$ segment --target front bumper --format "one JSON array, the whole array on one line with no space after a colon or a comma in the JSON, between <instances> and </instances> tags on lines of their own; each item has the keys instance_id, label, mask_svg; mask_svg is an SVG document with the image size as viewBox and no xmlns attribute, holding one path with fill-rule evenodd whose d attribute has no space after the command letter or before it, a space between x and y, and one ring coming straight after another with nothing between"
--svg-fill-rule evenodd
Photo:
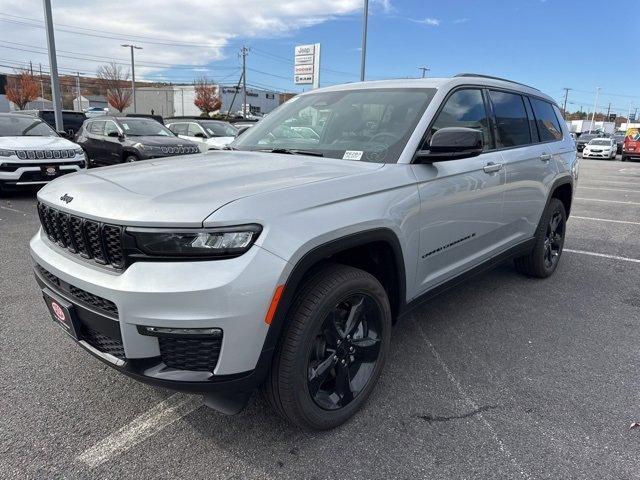
<instances>
[{"instance_id":1,"label":"front bumper","mask_svg":"<svg viewBox=\"0 0 640 480\"><path fill-rule=\"evenodd\" d=\"M275 288L281 281L287 262L255 245L241 257L227 260L192 262L136 262L123 272L118 272L81 260L54 244L39 231L32 239L30 245L37 280L42 289L47 288L72 303L84 328L110 336L107 344L91 335L80 337L80 345L112 367L143 382L180 390L206 392L250 390L264 378L268 364L264 359L270 357L270 351L262 351L269 327L263 322ZM223 333L215 368L208 370L189 370L167 366L167 354L158 337L140 334L144 326L176 328L219 328Z\"/></svg>"},{"instance_id":2,"label":"front bumper","mask_svg":"<svg viewBox=\"0 0 640 480\"><path fill-rule=\"evenodd\" d=\"M592 152L585 150L582 153L583 158L600 158L607 159L611 158L612 154L612 152Z\"/></svg>"},{"instance_id":3,"label":"front bumper","mask_svg":"<svg viewBox=\"0 0 640 480\"><path fill-rule=\"evenodd\" d=\"M0 184L19 187L33 185L43 185L66 174L76 172L84 169L86 165L85 160L83 155L78 155L76 158L63 161L57 160L39 160L35 161L17 160L10 160L0 159ZM57 171L55 175L48 175L43 170L51 166L57 167Z\"/></svg>"}]
</instances>

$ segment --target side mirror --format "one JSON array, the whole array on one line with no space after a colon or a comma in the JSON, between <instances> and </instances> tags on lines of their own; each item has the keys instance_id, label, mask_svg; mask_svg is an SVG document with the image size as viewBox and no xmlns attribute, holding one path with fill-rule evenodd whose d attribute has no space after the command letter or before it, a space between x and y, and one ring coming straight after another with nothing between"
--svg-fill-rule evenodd
<instances>
[{"instance_id":1,"label":"side mirror","mask_svg":"<svg viewBox=\"0 0 640 480\"><path fill-rule=\"evenodd\" d=\"M196 132L194 135L194 137L200 138L204 138L203 139L207 138L205 134L201 132Z\"/></svg>"},{"instance_id":2,"label":"side mirror","mask_svg":"<svg viewBox=\"0 0 640 480\"><path fill-rule=\"evenodd\" d=\"M57 131L58 135L61 137L71 140L73 139L73 135L69 132L65 131Z\"/></svg>"},{"instance_id":3,"label":"side mirror","mask_svg":"<svg viewBox=\"0 0 640 480\"><path fill-rule=\"evenodd\" d=\"M417 152L417 157L418 163L430 163L468 158L480 155L483 151L483 136L482 132L476 129L461 127L448 127L440 129L434 133L430 141L429 150L421 150Z\"/></svg>"},{"instance_id":4,"label":"side mirror","mask_svg":"<svg viewBox=\"0 0 640 480\"><path fill-rule=\"evenodd\" d=\"M109 137L121 138L121 134L117 131L111 131L106 135Z\"/></svg>"}]
</instances>

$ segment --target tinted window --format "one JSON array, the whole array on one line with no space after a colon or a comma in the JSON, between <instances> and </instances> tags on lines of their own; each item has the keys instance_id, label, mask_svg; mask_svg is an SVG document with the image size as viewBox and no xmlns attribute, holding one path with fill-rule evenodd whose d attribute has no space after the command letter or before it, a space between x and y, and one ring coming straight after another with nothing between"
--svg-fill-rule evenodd
<instances>
[{"instance_id":1,"label":"tinted window","mask_svg":"<svg viewBox=\"0 0 640 480\"><path fill-rule=\"evenodd\" d=\"M488 126L488 120L481 90L473 89L466 90L458 90L448 98L446 102L431 128L431 135L441 128L450 127L464 127L476 129L482 131L485 148L491 148L491 139Z\"/></svg>"},{"instance_id":2,"label":"tinted window","mask_svg":"<svg viewBox=\"0 0 640 480\"><path fill-rule=\"evenodd\" d=\"M531 101L540 137L543 142L548 141L561 140L563 136L561 128L557 117L551 104L545 101L533 98L531 98Z\"/></svg>"},{"instance_id":3,"label":"tinted window","mask_svg":"<svg viewBox=\"0 0 640 480\"><path fill-rule=\"evenodd\" d=\"M105 124L104 131L104 135L109 135L109 133L114 132L118 132L119 134L119 131L116 125L113 121L106 121Z\"/></svg>"},{"instance_id":4,"label":"tinted window","mask_svg":"<svg viewBox=\"0 0 640 480\"><path fill-rule=\"evenodd\" d=\"M498 136L497 140L498 148L514 147L531 143L531 137L528 119L522 97L516 94L496 91L490 91L490 96L493 106L497 126Z\"/></svg>"},{"instance_id":5,"label":"tinted window","mask_svg":"<svg viewBox=\"0 0 640 480\"><path fill-rule=\"evenodd\" d=\"M168 127L174 134L179 135L187 135L187 124L185 123L173 123L175 124L170 124Z\"/></svg>"},{"instance_id":6,"label":"tinted window","mask_svg":"<svg viewBox=\"0 0 640 480\"><path fill-rule=\"evenodd\" d=\"M57 136L56 132L48 125L46 123L35 117L26 116L14 116L9 115L5 116L0 116L0 136Z\"/></svg>"},{"instance_id":7,"label":"tinted window","mask_svg":"<svg viewBox=\"0 0 640 480\"><path fill-rule=\"evenodd\" d=\"M95 121L90 124L87 129L89 132L97 135L101 135L103 134L105 122L103 121Z\"/></svg>"},{"instance_id":8,"label":"tinted window","mask_svg":"<svg viewBox=\"0 0 640 480\"><path fill-rule=\"evenodd\" d=\"M203 134L202 128L198 125L195 123L189 123L188 126L188 135L191 136L196 136L197 133Z\"/></svg>"}]
</instances>

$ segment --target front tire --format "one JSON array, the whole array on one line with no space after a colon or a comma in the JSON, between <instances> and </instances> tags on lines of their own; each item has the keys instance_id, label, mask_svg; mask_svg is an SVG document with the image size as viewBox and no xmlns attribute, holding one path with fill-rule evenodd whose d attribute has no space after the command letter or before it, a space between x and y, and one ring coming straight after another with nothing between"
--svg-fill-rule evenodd
<instances>
[{"instance_id":1,"label":"front tire","mask_svg":"<svg viewBox=\"0 0 640 480\"><path fill-rule=\"evenodd\" d=\"M535 234L535 243L533 248L529 254L522 257L516 258L514 262L517 270L529 276L540 278L546 278L553 274L559 262L563 249L566 230L566 212L563 204L558 198L552 198L546 208L543 214Z\"/></svg>"},{"instance_id":2,"label":"front tire","mask_svg":"<svg viewBox=\"0 0 640 480\"><path fill-rule=\"evenodd\" d=\"M382 370L390 342L391 324L391 311L387 294L378 280L369 273L349 266L331 265L313 275L299 291L290 310L288 326L274 355L274 360L265 388L266 399L284 418L306 430L324 430L333 428L345 422L363 406L374 387Z\"/></svg>"},{"instance_id":3,"label":"front tire","mask_svg":"<svg viewBox=\"0 0 640 480\"><path fill-rule=\"evenodd\" d=\"M125 158L125 163L133 163L138 161L139 159L136 155L132 154L127 154Z\"/></svg>"}]
</instances>

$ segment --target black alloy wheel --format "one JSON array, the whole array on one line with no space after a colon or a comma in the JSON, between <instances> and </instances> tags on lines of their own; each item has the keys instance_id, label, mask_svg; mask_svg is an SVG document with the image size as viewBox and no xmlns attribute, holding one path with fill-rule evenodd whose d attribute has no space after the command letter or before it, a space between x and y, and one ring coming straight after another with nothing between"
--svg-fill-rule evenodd
<instances>
[{"instance_id":1,"label":"black alloy wheel","mask_svg":"<svg viewBox=\"0 0 640 480\"><path fill-rule=\"evenodd\" d=\"M565 225L564 219L560 211L555 211L551 217L547 226L544 242L544 259L545 267L549 270L555 269L564 243Z\"/></svg>"},{"instance_id":2,"label":"black alloy wheel","mask_svg":"<svg viewBox=\"0 0 640 480\"><path fill-rule=\"evenodd\" d=\"M358 293L349 296L337 304L321 325L309 355L308 364L308 386L311 396L316 404L325 410L334 410L345 407L359 395L372 377L379 354L382 340L381 332L382 326L381 313L374 299L367 295Z\"/></svg>"}]
</instances>

